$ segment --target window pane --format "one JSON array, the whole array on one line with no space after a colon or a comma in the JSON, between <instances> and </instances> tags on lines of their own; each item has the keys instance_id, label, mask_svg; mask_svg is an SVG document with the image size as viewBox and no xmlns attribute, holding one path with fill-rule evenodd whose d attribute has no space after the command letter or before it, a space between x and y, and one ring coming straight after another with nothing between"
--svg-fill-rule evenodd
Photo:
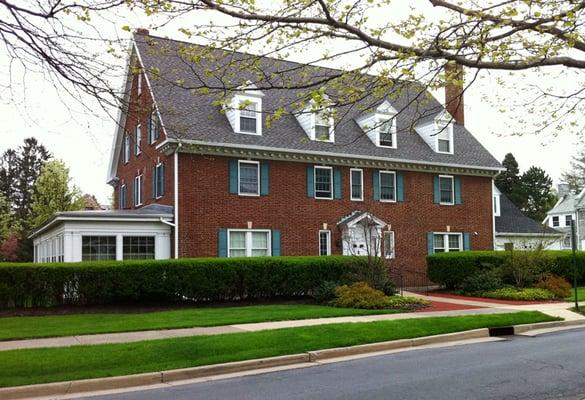
<instances>
[{"instance_id":1,"label":"window pane","mask_svg":"<svg viewBox=\"0 0 585 400\"><path fill-rule=\"evenodd\" d=\"M256 133L256 120L255 118L241 117L240 120L240 130L244 132L247 132Z\"/></svg>"},{"instance_id":2,"label":"window pane","mask_svg":"<svg viewBox=\"0 0 585 400\"><path fill-rule=\"evenodd\" d=\"M323 198L332 198L332 170L328 168L315 168L315 196Z\"/></svg>"},{"instance_id":3,"label":"window pane","mask_svg":"<svg viewBox=\"0 0 585 400\"><path fill-rule=\"evenodd\" d=\"M315 136L317 140L330 140L330 127L327 125L316 125L315 128Z\"/></svg>"},{"instance_id":4,"label":"window pane","mask_svg":"<svg viewBox=\"0 0 585 400\"><path fill-rule=\"evenodd\" d=\"M439 139L438 142L438 147L440 152L450 152L450 142L449 140Z\"/></svg>"},{"instance_id":5,"label":"window pane","mask_svg":"<svg viewBox=\"0 0 585 400\"><path fill-rule=\"evenodd\" d=\"M320 256L326 256L330 254L330 246L329 241L330 243L329 237L330 233L328 232L320 232L319 236Z\"/></svg>"},{"instance_id":6,"label":"window pane","mask_svg":"<svg viewBox=\"0 0 585 400\"><path fill-rule=\"evenodd\" d=\"M395 200L395 181L394 183L395 175L392 173L386 173L380 172L380 196L381 200Z\"/></svg>"},{"instance_id":7,"label":"window pane","mask_svg":"<svg viewBox=\"0 0 585 400\"><path fill-rule=\"evenodd\" d=\"M393 146L393 121L390 119L381 123L379 128L380 140L380 145L385 146Z\"/></svg>"},{"instance_id":8,"label":"window pane","mask_svg":"<svg viewBox=\"0 0 585 400\"><path fill-rule=\"evenodd\" d=\"M82 261L116 260L116 236L82 236Z\"/></svg>"},{"instance_id":9,"label":"window pane","mask_svg":"<svg viewBox=\"0 0 585 400\"><path fill-rule=\"evenodd\" d=\"M362 172L357 170L352 170L351 173L352 187L352 191L351 195L352 199L361 199L362 197Z\"/></svg>"},{"instance_id":10,"label":"window pane","mask_svg":"<svg viewBox=\"0 0 585 400\"><path fill-rule=\"evenodd\" d=\"M254 163L240 163L239 166L240 193L249 194L258 194L258 164Z\"/></svg>"},{"instance_id":11,"label":"window pane","mask_svg":"<svg viewBox=\"0 0 585 400\"><path fill-rule=\"evenodd\" d=\"M233 249L245 249L246 243L245 237L246 233L244 232L230 232L230 244L229 242L230 251ZM244 254L245 256L245 252L244 250Z\"/></svg>"},{"instance_id":12,"label":"window pane","mask_svg":"<svg viewBox=\"0 0 585 400\"><path fill-rule=\"evenodd\" d=\"M252 249L267 249L268 247L268 233L266 232L252 232Z\"/></svg>"},{"instance_id":13,"label":"window pane","mask_svg":"<svg viewBox=\"0 0 585 400\"><path fill-rule=\"evenodd\" d=\"M441 234L438 234L434 235L434 241L433 239L434 248L435 252L442 251L444 251L444 236Z\"/></svg>"},{"instance_id":14,"label":"window pane","mask_svg":"<svg viewBox=\"0 0 585 400\"><path fill-rule=\"evenodd\" d=\"M460 235L449 235L448 237L449 247L449 251L459 251L460 247Z\"/></svg>"},{"instance_id":15,"label":"window pane","mask_svg":"<svg viewBox=\"0 0 585 400\"><path fill-rule=\"evenodd\" d=\"M440 201L443 203L452 203L453 201L453 179L449 177L439 177L440 189Z\"/></svg>"},{"instance_id":16,"label":"window pane","mask_svg":"<svg viewBox=\"0 0 585 400\"><path fill-rule=\"evenodd\" d=\"M155 259L154 237L150 236L146 237L123 237L123 260Z\"/></svg>"}]
</instances>

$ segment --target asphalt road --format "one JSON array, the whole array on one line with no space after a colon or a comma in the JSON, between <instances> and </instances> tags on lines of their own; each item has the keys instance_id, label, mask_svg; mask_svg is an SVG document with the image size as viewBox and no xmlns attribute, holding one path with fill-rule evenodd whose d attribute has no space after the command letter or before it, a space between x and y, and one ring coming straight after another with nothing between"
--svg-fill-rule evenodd
<instances>
[{"instance_id":1,"label":"asphalt road","mask_svg":"<svg viewBox=\"0 0 585 400\"><path fill-rule=\"evenodd\" d=\"M185 400L203 399L207 400L248 399L410 399L454 400L497 399L585 399L585 330L579 329L534 337L515 337L510 340L452 347L420 350L366 358L305 368L231 379L98 397L91 397L92 400L139 400L162 399Z\"/></svg>"}]
</instances>

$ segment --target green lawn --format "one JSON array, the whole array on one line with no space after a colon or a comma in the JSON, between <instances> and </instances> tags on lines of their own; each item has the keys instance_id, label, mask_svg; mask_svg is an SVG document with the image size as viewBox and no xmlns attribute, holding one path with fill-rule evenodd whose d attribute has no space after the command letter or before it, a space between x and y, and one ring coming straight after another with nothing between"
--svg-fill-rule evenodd
<instances>
[{"instance_id":1,"label":"green lawn","mask_svg":"<svg viewBox=\"0 0 585 400\"><path fill-rule=\"evenodd\" d=\"M339 308L315 305L293 305L268 305L233 307L216 307L181 309L169 311L132 314L88 314L24 317L12 317L0 318L0 340L49 337L118 332L227 325L234 324L315 318L396 313L396 310L367 310Z\"/></svg>"},{"instance_id":2,"label":"green lawn","mask_svg":"<svg viewBox=\"0 0 585 400\"><path fill-rule=\"evenodd\" d=\"M585 305L585 287L578 287L577 289L577 293L579 302L583 302ZM567 301L573 301L575 300L574 295L574 290L572 287L570 297L566 298Z\"/></svg>"},{"instance_id":3,"label":"green lawn","mask_svg":"<svg viewBox=\"0 0 585 400\"><path fill-rule=\"evenodd\" d=\"M282 355L301 353L307 351L447 333L479 328L559 320L537 312L519 312L519 313L426 318L359 323L334 324L245 333L238 333L210 336L201 336L120 344L19 350L0 352L0 387L122 375L165 370Z\"/></svg>"}]
</instances>

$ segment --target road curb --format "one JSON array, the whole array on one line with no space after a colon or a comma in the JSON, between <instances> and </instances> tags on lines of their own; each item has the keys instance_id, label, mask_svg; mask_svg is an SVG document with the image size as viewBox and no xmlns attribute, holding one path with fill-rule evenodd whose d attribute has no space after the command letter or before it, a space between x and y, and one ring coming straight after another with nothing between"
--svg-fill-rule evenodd
<instances>
[{"instance_id":1,"label":"road curb","mask_svg":"<svg viewBox=\"0 0 585 400\"><path fill-rule=\"evenodd\" d=\"M122 376L90 379L12 387L0 388L0 399L7 400L19 400L42 397L52 397L101 391L115 389L123 389L140 386L146 386L233 373L314 362L322 360L393 350L412 348L428 345L489 337L489 328L482 328L466 331L415 338L328 349L297 354L196 367ZM537 323L513 326L514 334L525 332L531 330L551 327L581 325L585 324L585 320Z\"/></svg>"}]
</instances>

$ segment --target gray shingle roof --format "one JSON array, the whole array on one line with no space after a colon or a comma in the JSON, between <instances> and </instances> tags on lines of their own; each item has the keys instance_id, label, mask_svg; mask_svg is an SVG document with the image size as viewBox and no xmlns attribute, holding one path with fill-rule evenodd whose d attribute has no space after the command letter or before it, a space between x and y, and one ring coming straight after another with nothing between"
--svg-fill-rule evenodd
<instances>
[{"instance_id":1,"label":"gray shingle roof","mask_svg":"<svg viewBox=\"0 0 585 400\"><path fill-rule=\"evenodd\" d=\"M501 194L500 197L500 216L495 217L495 227L496 233L513 233L542 234L560 234L560 232L536 221L524 215L505 195Z\"/></svg>"},{"instance_id":2,"label":"gray shingle roof","mask_svg":"<svg viewBox=\"0 0 585 400\"><path fill-rule=\"evenodd\" d=\"M397 99L387 98L394 108L403 111L397 116L398 136L398 149L375 147L354 120L363 114L363 110L375 106L384 100L372 95L353 105L339 106L335 130L335 143L310 141L294 116L287 113L268 128L264 122L262 136L239 134L233 132L227 118L213 102L213 96L178 87L175 82L183 79L183 87L199 87L203 81L208 85L221 85L229 78L231 87L240 85L251 79L264 94L263 109L285 106L298 99L299 89L272 89L257 80L247 72L237 68L221 77L205 74L206 67L213 68L212 62L204 59L194 63L181 56L186 48L193 46L201 50L202 46L151 36L135 35L135 42L145 71L158 71L160 78L150 80L155 99L169 139L200 141L213 144L224 144L268 147L268 148L343 154L358 156L387 158L391 160L423 162L491 169L501 167L500 163L477 141L465 127L455 124L454 133L454 155L435 153L412 128L419 120L432 118L445 110L429 93L423 91L424 101L413 100L416 96L421 97L420 85L412 82L397 82L402 89ZM295 79L305 73L321 77L337 72L336 70L262 57L258 60L260 69L269 76L272 71L292 71L277 79ZM228 59L233 62L244 62L252 56L241 53L218 50L213 53L223 60ZM367 79L374 81L377 77L366 75Z\"/></svg>"}]
</instances>

